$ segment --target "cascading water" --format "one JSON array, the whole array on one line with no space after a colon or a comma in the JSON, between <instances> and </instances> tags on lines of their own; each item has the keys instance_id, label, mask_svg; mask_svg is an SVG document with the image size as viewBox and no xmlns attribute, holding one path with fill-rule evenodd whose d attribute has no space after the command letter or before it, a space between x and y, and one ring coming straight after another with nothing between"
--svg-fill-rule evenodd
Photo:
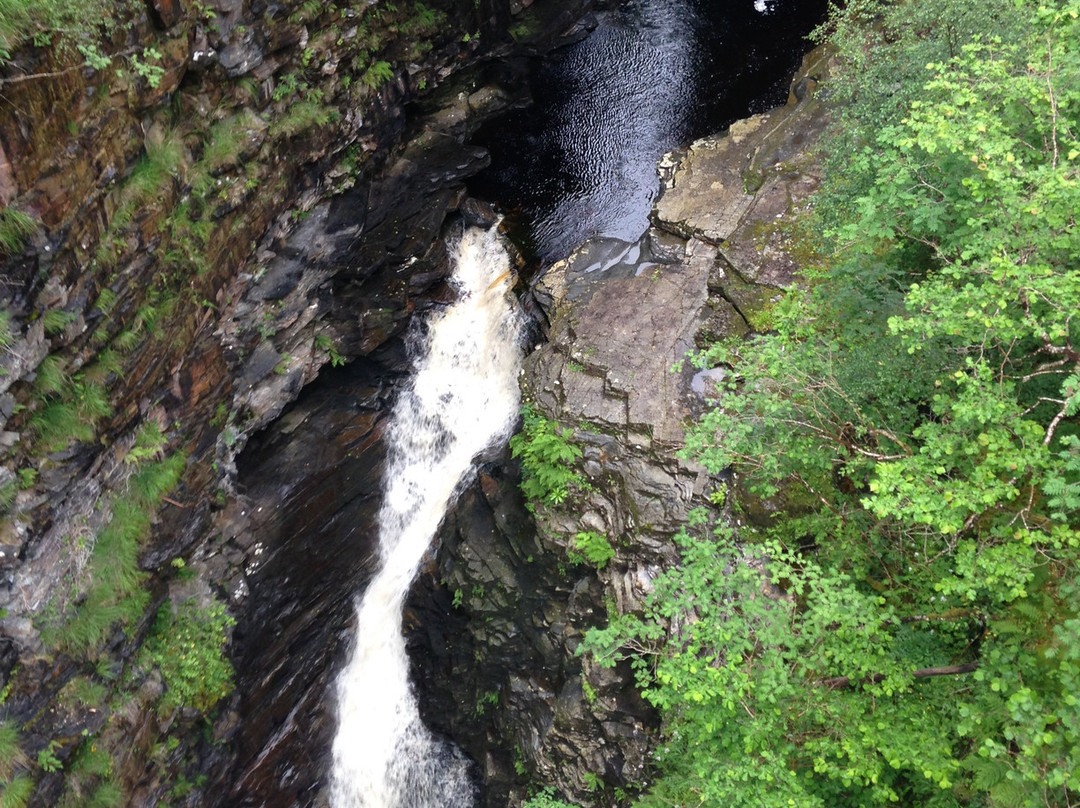
<instances>
[{"instance_id":1,"label":"cascading water","mask_svg":"<svg viewBox=\"0 0 1080 808\"><path fill-rule=\"evenodd\" d=\"M418 567L450 503L471 470L473 460L484 448L509 437L519 408L518 376L521 360L520 319L509 291L511 275L507 256L494 230L468 229L455 248L453 281L460 298L429 322L427 347L417 366L414 378L395 404L389 435L390 456L379 523L381 568L358 603L356 643L338 682L338 729L333 746L331 804L337 808L467 808L474 800L464 757L449 744L434 737L421 723L411 684L402 629L402 604Z\"/></svg>"}]
</instances>

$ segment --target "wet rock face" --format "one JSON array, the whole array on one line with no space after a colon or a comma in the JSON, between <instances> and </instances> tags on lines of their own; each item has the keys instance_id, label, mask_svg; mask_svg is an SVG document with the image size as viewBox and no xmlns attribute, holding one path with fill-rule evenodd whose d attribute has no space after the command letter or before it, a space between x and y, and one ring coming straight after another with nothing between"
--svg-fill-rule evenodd
<instances>
[{"instance_id":1,"label":"wet rock face","mask_svg":"<svg viewBox=\"0 0 1080 808\"><path fill-rule=\"evenodd\" d=\"M3 719L19 725L30 760L54 739L65 761L95 734L118 762L114 774L133 806L160 804L180 777L209 779L182 799L187 804L314 805L324 775L331 671L344 648L353 593L372 566L370 539L359 526L371 523L380 470L382 412L408 355L405 345L412 316L445 298L447 220L465 200L461 179L483 165L484 155L461 144L471 127L509 101L473 78L427 116L407 106L452 77L487 47L505 41L510 8L501 0L430 2L445 22L421 34L404 32L412 5L156 1L134 9L111 48L157 46L163 73L157 87L129 70L126 58L99 72L66 63L61 50L25 46L0 68L0 201L37 222L23 247L0 252L5 333L0 354L0 487L15 494L0 510L0 689L8 693ZM83 566L133 468L125 462L141 426L153 423L165 435L158 456L187 456L187 468L139 550L138 569L151 596L144 615L114 628L92 659L70 661L41 639L42 614L80 605ZM236 617L237 696L221 705L212 746L194 714L159 716L154 705L164 686L134 666L157 609L176 582L178 563L214 587ZM61 446L44 448L32 419L61 395L38 382L46 359L81 391L100 388L108 404L89 429ZM123 692L125 709L81 706L73 715L52 708L76 675ZM341 360L355 361L338 393L313 392L311 401L286 412L289 404ZM32 805L57 805L66 775L42 777ZM377 77L364 71L384 60L392 75ZM250 439L273 423L242 461L237 459ZM544 0L579 14L586 3ZM539 48L558 33L550 26L535 39ZM31 81L10 81L25 73L50 74ZM164 747L166 732L181 745Z\"/></svg>"},{"instance_id":2,"label":"wet rock face","mask_svg":"<svg viewBox=\"0 0 1080 808\"><path fill-rule=\"evenodd\" d=\"M487 806L519 805L535 782L555 786L568 800L584 806L620 804L617 789L632 790L648 787L657 718L637 693L629 669L604 670L574 654L585 630L604 623L610 608L625 613L639 610L657 575L678 559L670 538L684 523L691 507L713 507L708 496L721 485L699 467L678 457L685 422L703 408L717 374L697 374L687 363L673 369L692 348L763 325L763 313L793 281L798 259L785 224L796 217L821 174L812 154L826 114L808 91L786 107L735 125L727 137L710 138L666 158L667 187L653 214L654 227L636 244L604 239L589 241L539 279L533 293L547 317L549 341L527 357L522 391L535 407L570 430L582 456L575 468L587 482L559 506L535 504L535 519L525 518L512 464L489 465L448 520L437 560L423 575L410 603L417 618L413 644L431 650L415 668L428 722L460 740L483 767ZM604 534L616 554L600 571L571 561L578 532ZM823 54L809 56L801 72L824 75Z\"/></svg>"},{"instance_id":3,"label":"wet rock face","mask_svg":"<svg viewBox=\"0 0 1080 808\"><path fill-rule=\"evenodd\" d=\"M383 453L381 440L390 388L384 383L389 371L372 361L358 361L326 382L320 381L268 431L255 439L242 457L238 478L242 493L226 508L220 551L205 560L207 567L220 565L219 577L228 577L231 565L245 559L242 577L233 585L232 596L242 616L233 635L233 659L238 673L235 717L227 722L234 759L230 767L221 766L206 798L206 805L283 806L309 804L325 775L324 753L330 744L334 723L331 673L346 650L353 592L372 572L378 544L372 527L379 503ZM303 560L299 563L293 543L304 536Z\"/></svg>"}]
</instances>

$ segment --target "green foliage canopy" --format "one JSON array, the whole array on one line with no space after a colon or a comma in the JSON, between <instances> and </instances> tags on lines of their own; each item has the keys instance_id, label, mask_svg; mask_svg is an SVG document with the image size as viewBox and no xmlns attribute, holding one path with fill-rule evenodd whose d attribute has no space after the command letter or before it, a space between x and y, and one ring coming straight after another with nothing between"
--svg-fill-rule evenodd
<instances>
[{"instance_id":1,"label":"green foliage canopy","mask_svg":"<svg viewBox=\"0 0 1080 808\"><path fill-rule=\"evenodd\" d=\"M665 717L661 778L641 805L822 806L1066 806L1080 802L1080 443L1080 241L1075 220L1080 194L1080 2L990 4L981 20L966 0L943 3L853 3L833 18L846 64L900 81L894 98L856 98L841 119L822 202L845 200L824 214L823 263L776 308L773 333L713 347L697 361L729 368L722 398L689 432L687 453L716 473L733 466L746 493L779 498L785 509L771 523L734 532L697 516L680 537L683 565L661 578L643 616L615 616L609 628L591 633L585 646L603 662L632 655L647 695ZM928 15L951 20L943 40L919 21ZM863 48L891 29L879 53Z\"/></svg>"}]
</instances>

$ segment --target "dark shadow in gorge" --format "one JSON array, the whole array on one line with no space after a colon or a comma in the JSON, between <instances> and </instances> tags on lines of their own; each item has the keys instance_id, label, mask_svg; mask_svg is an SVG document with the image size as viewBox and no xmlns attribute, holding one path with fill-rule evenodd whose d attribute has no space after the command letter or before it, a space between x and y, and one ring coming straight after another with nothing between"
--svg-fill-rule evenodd
<instances>
[{"instance_id":1,"label":"dark shadow in gorge","mask_svg":"<svg viewBox=\"0 0 1080 808\"><path fill-rule=\"evenodd\" d=\"M310 803L325 771L324 755L334 730L330 678L344 654L351 636L352 592L371 576L378 542L372 527L377 511L385 451L382 440L387 398L386 369L374 361L359 360L342 371L315 382L301 401L287 411L273 428L255 437L243 455L238 474L244 492L236 505L237 543L260 549L256 568L249 567L247 602L233 639L241 724L234 738L237 759L231 782L211 792L223 797L219 804L242 806L287 806Z\"/></svg>"},{"instance_id":2,"label":"dark shadow in gorge","mask_svg":"<svg viewBox=\"0 0 1080 808\"><path fill-rule=\"evenodd\" d=\"M353 323L344 352L369 357L324 374L268 431L254 438L242 457L238 482L243 494L235 534L225 537L227 546L251 549L262 542L257 568L251 570L234 646L239 696L225 738L231 741L234 759L214 772L216 804L272 808L314 805L325 782L328 749L334 729L332 688L351 639L353 597L371 575L384 448L380 439L394 380L407 368L402 338L415 311L422 311L441 296L446 257L438 242L447 212L462 202L461 180L480 167L476 151L466 159L446 138L436 138L407 159L398 180L409 190L385 195L367 188L351 195L369 225L363 241L341 264L356 268L351 278L335 281L336 321ZM557 564L549 570L530 569L526 549L533 543L531 522L515 488L515 475L503 455L489 464L444 526L445 545L496 543L486 560L507 560L486 585L491 611L480 628L454 607L453 592L441 583L448 568L445 553L430 561L411 595L407 617L409 646L424 719L437 730L455 735L477 760L492 785L483 801L490 806L504 805L510 784L520 779L513 756L516 727L506 717L528 703L508 685L515 665L535 670L550 663L550 620L581 626L597 621L588 577L565 581ZM720 83L765 89L766 96L738 93L716 113L712 98L694 100L695 115L726 117L727 123L770 104L802 53L800 44L778 55L760 54L749 61L766 65L737 80L706 60ZM576 679L571 669L554 666L546 672L552 694L572 693ZM499 693L506 710L480 709L491 692ZM520 112L491 125L506 134ZM635 693L626 693L627 710L635 710ZM443 167L419 165L425 159L447 163ZM641 721L649 722L648 709L639 704ZM510 206L515 200L510 192L498 201ZM550 611L552 599L567 605Z\"/></svg>"},{"instance_id":3,"label":"dark shadow in gorge","mask_svg":"<svg viewBox=\"0 0 1080 808\"><path fill-rule=\"evenodd\" d=\"M532 96L534 103L483 126L472 141L490 150L493 164L469 183L470 193L495 202L508 212L512 233L525 253L544 266L563 257L589 237L605 236L633 242L644 232L657 187L655 163L667 151L699 137L720 132L736 120L783 103L787 95L789 78L810 45L804 38L824 16L828 0L757 0L718 3L711 0L627 0L603 18L593 34L552 54L502 71L507 94Z\"/></svg>"}]
</instances>

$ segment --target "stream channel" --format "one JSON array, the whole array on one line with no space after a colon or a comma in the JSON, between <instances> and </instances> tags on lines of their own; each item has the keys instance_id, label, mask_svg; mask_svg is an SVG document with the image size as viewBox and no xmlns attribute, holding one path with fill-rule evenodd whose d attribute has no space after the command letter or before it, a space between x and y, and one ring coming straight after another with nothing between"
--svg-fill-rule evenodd
<instances>
[{"instance_id":1,"label":"stream channel","mask_svg":"<svg viewBox=\"0 0 1080 808\"><path fill-rule=\"evenodd\" d=\"M238 463L245 516L257 538L260 563L250 570L234 644L239 700L231 732L234 756L218 789L219 805L332 808L502 808L510 785L493 782L483 738L458 739L477 763L471 763L443 735L464 725L454 717L475 711L447 680L463 618L432 575L409 591L417 566L433 567L440 520L465 485L479 486L470 467L478 453L488 468L502 459L517 406L516 388L491 370L502 349L456 338L457 358L438 360L440 324L468 299L487 299L494 308L506 308L503 269L478 279L446 279L464 261L509 265L494 235L464 236L474 257L421 247L418 273L428 267L443 278L407 307L416 313L378 347L345 367L320 376L273 426L251 441ZM589 238L605 238L632 249L646 228L658 184L655 163L668 150L784 101L790 75L808 46L802 37L824 14L824 0L634 0L597 15L591 34L546 55L514 55L481 68L479 82L497 76L507 97L532 100L492 120L471 136L469 154L481 155L445 182L495 205L505 216L504 229L533 275ZM342 671L380 648L397 657L357 673L361 694L345 686ZM519 346L506 323L481 327L511 345L501 361L515 381ZM389 546L413 531L402 516L423 514L408 561L397 561ZM374 619L392 631L374 641L371 608L354 605L371 583L383 610ZM463 408L451 424L439 422L440 405L458 399ZM461 353L481 353L481 365L432 366L432 362L459 362ZM451 213L441 231L461 239L461 217ZM404 601L412 684L399 625ZM375 734L378 713L393 738ZM417 786L416 777L435 776L436 787ZM459 433L472 432L474 443L458 447ZM409 417L422 422L420 432L403 425ZM421 207L431 188L413 191Z\"/></svg>"}]
</instances>

